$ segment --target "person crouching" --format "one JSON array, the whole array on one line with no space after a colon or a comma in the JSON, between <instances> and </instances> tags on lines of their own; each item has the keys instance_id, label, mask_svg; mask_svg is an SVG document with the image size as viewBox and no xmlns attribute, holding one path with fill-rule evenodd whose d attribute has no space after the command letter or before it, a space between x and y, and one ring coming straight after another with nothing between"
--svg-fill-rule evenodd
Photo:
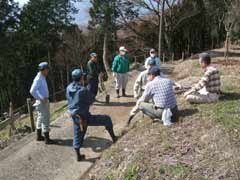
<instances>
[{"instance_id":1,"label":"person crouching","mask_svg":"<svg viewBox=\"0 0 240 180\"><path fill-rule=\"evenodd\" d=\"M72 73L72 77L73 81L72 83L68 85L66 94L68 102L68 106L70 113L72 117L74 130L73 146L76 152L77 157L77 161L81 161L81 160L85 159L85 156L80 154L80 149L83 143L85 134L86 134L87 128L89 126L105 126L106 130L107 130L111 137L113 142L117 142L117 138L114 133L112 121L110 117L106 115L92 115L89 110L90 106L93 104L94 100L94 95L89 91L87 87L84 87L84 76L83 72L79 69L75 69Z\"/></svg>"}]
</instances>

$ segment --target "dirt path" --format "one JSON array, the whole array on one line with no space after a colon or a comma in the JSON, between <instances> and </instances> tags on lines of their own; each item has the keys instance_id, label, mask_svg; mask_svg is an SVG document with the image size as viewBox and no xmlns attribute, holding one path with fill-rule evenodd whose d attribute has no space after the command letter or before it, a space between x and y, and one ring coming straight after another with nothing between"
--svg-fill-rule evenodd
<instances>
[{"instance_id":1,"label":"dirt path","mask_svg":"<svg viewBox=\"0 0 240 180\"><path fill-rule=\"evenodd\" d=\"M10 145L9 147L0 152L0 180L72 180L79 179L94 163L100 156L102 151L109 147L112 144L109 137L104 128L94 127L89 127L82 152L86 155L86 161L82 162L76 162L74 152L72 149L72 123L67 113L64 113L56 122L52 124L52 129L51 134L53 139L57 140L58 144L46 146L44 143L35 142L35 134L31 134L15 144ZM111 115L114 123L114 128L119 135L126 123L129 111L135 103L134 99L131 97L116 99L115 96L113 83L110 88L111 102L108 106L102 103L97 103L92 107L92 111L94 114L98 113ZM138 71L134 71L130 75L129 84L127 92L132 95L132 87ZM99 99L103 101L103 98Z\"/></svg>"}]
</instances>

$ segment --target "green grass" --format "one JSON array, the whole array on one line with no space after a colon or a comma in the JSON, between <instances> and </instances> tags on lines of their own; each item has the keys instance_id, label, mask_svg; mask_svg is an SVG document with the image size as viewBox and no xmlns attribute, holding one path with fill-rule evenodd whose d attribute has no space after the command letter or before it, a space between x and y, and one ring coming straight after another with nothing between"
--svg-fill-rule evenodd
<instances>
[{"instance_id":1,"label":"green grass","mask_svg":"<svg viewBox=\"0 0 240 180\"><path fill-rule=\"evenodd\" d=\"M175 164L177 165L163 165L159 166L158 172L157 170L154 175L155 180L156 178L160 179L167 176L172 179L186 179L186 178L188 175L190 171L190 167L188 167L184 165L180 164Z\"/></svg>"},{"instance_id":2,"label":"green grass","mask_svg":"<svg viewBox=\"0 0 240 180\"><path fill-rule=\"evenodd\" d=\"M107 175L106 180L114 180L114 178L112 174L111 173Z\"/></svg>"},{"instance_id":3,"label":"green grass","mask_svg":"<svg viewBox=\"0 0 240 180\"><path fill-rule=\"evenodd\" d=\"M167 142L165 143L164 143L163 147L165 151L171 150L172 149L172 145Z\"/></svg>"},{"instance_id":4,"label":"green grass","mask_svg":"<svg viewBox=\"0 0 240 180\"><path fill-rule=\"evenodd\" d=\"M215 122L219 123L228 131L233 135L240 137L240 99L239 86L238 88L236 83L235 86L233 82L231 85L231 81L227 81L229 82L223 83L225 84L222 88L223 94L218 102L210 105L208 104L198 106L202 109L204 116L209 117L210 117L215 120Z\"/></svg>"},{"instance_id":5,"label":"green grass","mask_svg":"<svg viewBox=\"0 0 240 180\"><path fill-rule=\"evenodd\" d=\"M124 180L137 180L139 170L140 170L139 166L135 165L130 165L128 168L124 178Z\"/></svg>"},{"instance_id":6,"label":"green grass","mask_svg":"<svg viewBox=\"0 0 240 180\"><path fill-rule=\"evenodd\" d=\"M175 177L176 178L181 178L181 179L185 177L189 172L189 168L180 164L176 164L178 165L170 166L170 175Z\"/></svg>"}]
</instances>

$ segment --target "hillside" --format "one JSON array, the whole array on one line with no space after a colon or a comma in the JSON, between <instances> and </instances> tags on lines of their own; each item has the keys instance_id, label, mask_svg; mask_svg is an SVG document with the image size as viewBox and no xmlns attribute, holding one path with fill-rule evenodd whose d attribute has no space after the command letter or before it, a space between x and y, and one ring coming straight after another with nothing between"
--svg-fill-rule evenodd
<instances>
[{"instance_id":1,"label":"hillside","mask_svg":"<svg viewBox=\"0 0 240 180\"><path fill-rule=\"evenodd\" d=\"M177 96L178 103L181 115L180 121L170 128L158 123L153 123L146 117L139 116L135 121L128 133L121 138L117 143L103 153L102 157L96 164L92 170L86 175L85 179L92 180L136 180L134 179L153 180L165 179L168 180L213 180L217 179L232 180L236 180L240 179L240 146L239 142L240 134L240 116L239 112L240 86L239 71L240 62L238 49L231 54L230 62L224 63L222 56L223 51L220 49L209 52L214 56L214 64L220 68L223 87L222 88L223 93L219 102L215 104L199 105L191 105L185 102L181 94ZM189 60L182 62L176 62L174 65L175 68L171 76L171 78L187 86L198 79L201 73L197 60Z\"/></svg>"}]
</instances>

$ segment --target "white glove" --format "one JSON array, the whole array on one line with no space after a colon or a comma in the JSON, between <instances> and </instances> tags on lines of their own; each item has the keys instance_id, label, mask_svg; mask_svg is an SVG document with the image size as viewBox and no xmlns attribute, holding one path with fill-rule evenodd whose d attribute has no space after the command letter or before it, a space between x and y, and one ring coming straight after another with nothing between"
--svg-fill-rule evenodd
<instances>
[{"instance_id":1,"label":"white glove","mask_svg":"<svg viewBox=\"0 0 240 180\"><path fill-rule=\"evenodd\" d=\"M139 98L139 95L134 93L134 98L137 99Z\"/></svg>"}]
</instances>

